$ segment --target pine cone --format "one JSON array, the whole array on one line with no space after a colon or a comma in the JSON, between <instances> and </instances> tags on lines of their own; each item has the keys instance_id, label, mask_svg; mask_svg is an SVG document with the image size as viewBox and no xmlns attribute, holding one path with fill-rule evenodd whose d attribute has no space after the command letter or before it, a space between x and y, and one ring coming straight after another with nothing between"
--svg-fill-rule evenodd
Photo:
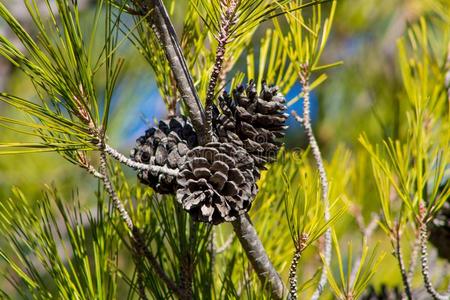
<instances>
[{"instance_id":1,"label":"pine cone","mask_svg":"<svg viewBox=\"0 0 450 300\"><path fill-rule=\"evenodd\" d=\"M245 89L242 85L233 91L233 98L225 91L219 98L219 103L221 110L221 115L216 108L215 127L220 142L225 142L232 143L245 149L251 154L257 167L262 168L265 163L274 161L279 150L281 143L277 140L285 135L285 122L288 116L285 112L286 108L285 99L278 91L278 87L269 87L264 81L262 90L258 96L253 79Z\"/></svg>"},{"instance_id":2,"label":"pine cone","mask_svg":"<svg viewBox=\"0 0 450 300\"><path fill-rule=\"evenodd\" d=\"M179 168L183 165L185 157L189 150L198 145L197 136L192 126L185 117L175 117L168 120L159 121L158 127L154 127L147 130L144 136L139 137L136 141L137 145L131 152L131 158L138 162L158 165L159 166L166 166L170 168ZM150 171L139 171L138 178L142 183L150 186L157 192L162 194L175 193L177 188L176 179L175 177L162 174L154 173Z\"/></svg>"},{"instance_id":3,"label":"pine cone","mask_svg":"<svg viewBox=\"0 0 450 300\"><path fill-rule=\"evenodd\" d=\"M382 284L381 289L378 293L373 286L369 286L368 290L361 298L361 300L398 300L402 299L400 291L398 287L396 287L392 289L388 288L385 284Z\"/></svg>"},{"instance_id":4,"label":"pine cone","mask_svg":"<svg viewBox=\"0 0 450 300\"><path fill-rule=\"evenodd\" d=\"M442 207L439 212L433 220L429 227L430 232L429 241L437 248L439 256L450 261L450 199L447 200Z\"/></svg>"},{"instance_id":5,"label":"pine cone","mask_svg":"<svg viewBox=\"0 0 450 300\"><path fill-rule=\"evenodd\" d=\"M181 203L183 208L190 213L195 220L215 224L235 220L237 216L248 211L257 192L254 162L250 155L244 149L229 143L212 142L204 146L200 146L193 149L188 152L184 165L182 166L177 180L179 185L177 193L177 200Z\"/></svg>"}]
</instances>

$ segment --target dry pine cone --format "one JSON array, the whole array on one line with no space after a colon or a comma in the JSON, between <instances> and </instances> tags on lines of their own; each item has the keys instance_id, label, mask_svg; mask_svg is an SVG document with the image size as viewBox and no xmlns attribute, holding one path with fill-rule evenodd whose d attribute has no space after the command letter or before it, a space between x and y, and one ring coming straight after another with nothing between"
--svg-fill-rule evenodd
<instances>
[{"instance_id":1,"label":"dry pine cone","mask_svg":"<svg viewBox=\"0 0 450 300\"><path fill-rule=\"evenodd\" d=\"M190 213L194 220L217 224L227 221L234 221L238 215L242 214L248 211L257 192L254 163L252 158L245 150L230 143L211 142L204 146L199 146L189 151L185 162L181 169L177 180L180 187L177 192L177 199L181 204L184 209Z\"/></svg>"},{"instance_id":2,"label":"dry pine cone","mask_svg":"<svg viewBox=\"0 0 450 300\"><path fill-rule=\"evenodd\" d=\"M144 136L138 137L136 146L131 152L131 158L138 162L168 167L174 169L179 168L183 165L185 157L189 150L197 146L197 136L191 124L183 117L175 117L168 120L159 121L158 127L154 127L147 130ZM176 179L175 177L162 174L154 173L150 171L139 171L138 178L142 183L150 186L157 192L162 194L175 193L177 188Z\"/></svg>"},{"instance_id":3,"label":"dry pine cone","mask_svg":"<svg viewBox=\"0 0 450 300\"><path fill-rule=\"evenodd\" d=\"M258 95L254 82L250 81L247 88L241 85L237 89L233 90L232 97L226 91L219 98L219 102L221 113L216 107L215 127L219 141L231 143L242 147L251 154L257 167L262 168L265 163L274 161L281 144L278 139L284 136L286 128L285 123L288 116L285 112L286 111L285 98L278 91L278 87L269 87L264 81L262 84L262 90Z\"/></svg>"}]
</instances>

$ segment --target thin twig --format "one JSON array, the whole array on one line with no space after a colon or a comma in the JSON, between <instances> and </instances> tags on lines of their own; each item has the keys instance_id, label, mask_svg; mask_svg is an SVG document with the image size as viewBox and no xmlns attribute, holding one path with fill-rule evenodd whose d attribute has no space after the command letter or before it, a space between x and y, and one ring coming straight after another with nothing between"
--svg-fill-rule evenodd
<instances>
[{"instance_id":1,"label":"thin twig","mask_svg":"<svg viewBox=\"0 0 450 300\"><path fill-rule=\"evenodd\" d=\"M213 133L212 130L212 107L215 93L215 89L220 75L221 73L225 56L226 46L229 42L231 27L235 24L237 20L236 15L236 9L239 2L235 0L231 0L230 2L222 2L221 5L223 6L224 10L221 15L221 22L217 38L218 44L216 51L215 61L213 69L208 86L206 97L206 128L207 140L211 142Z\"/></svg>"},{"instance_id":2,"label":"thin twig","mask_svg":"<svg viewBox=\"0 0 450 300\"><path fill-rule=\"evenodd\" d=\"M404 291L408 300L412 300L411 284L410 283L408 275L406 271L401 248L401 239L399 226L397 223L395 226L394 233L395 255L397 259L399 266L404 287Z\"/></svg>"},{"instance_id":3,"label":"thin twig","mask_svg":"<svg viewBox=\"0 0 450 300\"><path fill-rule=\"evenodd\" d=\"M420 227L420 235L421 255L422 275L424 282L425 287L430 296L435 300L450 300L450 294L440 294L433 286L431 281L428 263L428 254L427 245L428 237L427 232L426 223L422 223Z\"/></svg>"},{"instance_id":4,"label":"thin twig","mask_svg":"<svg viewBox=\"0 0 450 300\"><path fill-rule=\"evenodd\" d=\"M120 8L128 13L128 14L136 16L145 16L146 14L142 11L134 9L127 5L124 5L120 7Z\"/></svg>"},{"instance_id":5,"label":"thin twig","mask_svg":"<svg viewBox=\"0 0 450 300\"><path fill-rule=\"evenodd\" d=\"M103 176L103 184L112 201L113 205L119 213L121 218L126 225L131 234L133 232L134 226L132 221L122 202L121 201L115 191L112 183L108 175L107 166L107 160L105 152L101 150L100 155L100 171Z\"/></svg>"},{"instance_id":6,"label":"thin twig","mask_svg":"<svg viewBox=\"0 0 450 300\"><path fill-rule=\"evenodd\" d=\"M258 235L247 214L243 214L238 217L237 220L232 222L233 227L236 234L249 260L263 285L271 294L273 299L282 299L286 291L280 276L275 269L266 252Z\"/></svg>"},{"instance_id":7,"label":"thin twig","mask_svg":"<svg viewBox=\"0 0 450 300\"><path fill-rule=\"evenodd\" d=\"M86 169L87 171L95 177L99 179L103 179L103 175L98 171L91 165L88 165Z\"/></svg>"},{"instance_id":8,"label":"thin twig","mask_svg":"<svg viewBox=\"0 0 450 300\"><path fill-rule=\"evenodd\" d=\"M137 162L127 157L113 148L106 144L104 148L105 153L106 153L123 164L129 167L137 170L157 172L158 173L163 173L172 176L178 176L178 169L172 169L165 166L159 166L151 164L146 164Z\"/></svg>"},{"instance_id":9,"label":"thin twig","mask_svg":"<svg viewBox=\"0 0 450 300\"><path fill-rule=\"evenodd\" d=\"M124 222L130 232L134 250L138 256L145 256L147 260L161 280L164 282L169 289L178 295L180 295L179 287L169 278L156 259L145 244L142 236L138 228L135 227L129 215L114 189L113 185L108 175L107 166L107 159L105 151L100 151L100 171L103 176L102 182L106 190L110 197L114 207L119 213L121 218Z\"/></svg>"},{"instance_id":10,"label":"thin twig","mask_svg":"<svg viewBox=\"0 0 450 300\"><path fill-rule=\"evenodd\" d=\"M179 296L181 295L181 291L177 285L173 282L167 274L147 247L143 248L146 259L150 264L158 276L166 285L169 289Z\"/></svg>"},{"instance_id":11,"label":"thin twig","mask_svg":"<svg viewBox=\"0 0 450 300\"><path fill-rule=\"evenodd\" d=\"M312 127L310 113L310 95L309 76L310 72L308 66L305 64L301 66L301 71L299 75L303 91L303 118L298 117L294 110L293 113L297 120L302 122L306 134L319 172L322 194L322 199L324 206L324 214L325 222L330 221L330 216L328 196L329 185L321 153L314 134ZM328 228L325 233L325 239L324 260L326 265L329 266L331 261L332 249L331 228ZM314 292L311 299L317 300L322 293L327 282L327 268L323 266L318 286Z\"/></svg>"},{"instance_id":12,"label":"thin twig","mask_svg":"<svg viewBox=\"0 0 450 300\"><path fill-rule=\"evenodd\" d=\"M102 151L100 154L100 170L103 176L102 180L105 188L111 199L114 207L118 210L122 220L123 220L129 230L131 234L131 239L133 247L133 258L135 261L137 269L139 296L141 300L146 300L147 298L145 294L145 288L140 259L142 250L139 243L137 241L140 239L134 234L135 229L134 225L130 217L123 204L116 193L108 175L107 166L107 160L105 152Z\"/></svg>"},{"instance_id":13,"label":"thin twig","mask_svg":"<svg viewBox=\"0 0 450 300\"><path fill-rule=\"evenodd\" d=\"M144 281L143 274L142 270L138 270L137 273L138 289L139 295L139 299L142 300L148 300L145 290L145 285ZM141 265L141 258L138 259L140 260L136 260L136 266L139 268L137 269L141 268L138 266Z\"/></svg>"},{"instance_id":14,"label":"thin twig","mask_svg":"<svg viewBox=\"0 0 450 300\"><path fill-rule=\"evenodd\" d=\"M189 115L192 123L200 139L204 138L205 113L199 97L195 88L193 80L188 68L180 46L178 40L175 30L165 7L161 0L151 0L139 1L135 0L135 5L139 6L140 4L145 3L141 9L146 10L151 13L146 18L154 30L164 50L166 57L169 62L172 71L180 94L189 111Z\"/></svg>"},{"instance_id":15,"label":"thin twig","mask_svg":"<svg viewBox=\"0 0 450 300\"><path fill-rule=\"evenodd\" d=\"M296 243L294 255L292 260L291 263L289 271L289 285L290 283L288 298L290 300L296 300L297 298L298 291L297 280L297 269L299 261L301 257L302 253L306 246L306 243L308 239L308 235L306 234L301 234Z\"/></svg>"},{"instance_id":16,"label":"thin twig","mask_svg":"<svg viewBox=\"0 0 450 300\"><path fill-rule=\"evenodd\" d=\"M103 175L91 164L86 156L86 153L82 151L77 151L76 155L77 157L78 165L84 169L89 173L95 177L99 179L103 179Z\"/></svg>"},{"instance_id":17,"label":"thin twig","mask_svg":"<svg viewBox=\"0 0 450 300\"><path fill-rule=\"evenodd\" d=\"M216 251L216 254L219 254L224 252L228 249L229 249L233 242L236 236L235 234L231 234L228 238L223 244L223 245L219 247Z\"/></svg>"},{"instance_id":18,"label":"thin twig","mask_svg":"<svg viewBox=\"0 0 450 300\"><path fill-rule=\"evenodd\" d=\"M289 285L290 283L288 299L291 300L296 300L297 298L298 289L297 284L297 269L298 263L301 257L301 251L297 250L296 250L292 259L289 271Z\"/></svg>"}]
</instances>

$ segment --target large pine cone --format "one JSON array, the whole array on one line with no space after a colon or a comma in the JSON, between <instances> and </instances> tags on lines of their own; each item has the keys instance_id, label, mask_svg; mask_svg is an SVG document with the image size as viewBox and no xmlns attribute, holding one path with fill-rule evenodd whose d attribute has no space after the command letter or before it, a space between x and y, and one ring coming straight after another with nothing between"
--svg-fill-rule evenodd
<instances>
[{"instance_id":1,"label":"large pine cone","mask_svg":"<svg viewBox=\"0 0 450 300\"><path fill-rule=\"evenodd\" d=\"M178 180L179 188L177 192L177 200L181 203L183 208L190 213L195 220L214 224L218 224L227 221L234 221L238 215L242 214L248 211L257 192L254 161L251 157L245 150L230 143L211 142L204 146L197 147L189 151L187 155L186 161L180 170Z\"/></svg>"},{"instance_id":2,"label":"large pine cone","mask_svg":"<svg viewBox=\"0 0 450 300\"><path fill-rule=\"evenodd\" d=\"M439 212L433 220L429 227L430 233L429 239L432 244L437 248L439 257L447 259L450 262L450 199L447 200L442 207Z\"/></svg>"},{"instance_id":3,"label":"large pine cone","mask_svg":"<svg viewBox=\"0 0 450 300\"><path fill-rule=\"evenodd\" d=\"M285 98L278 91L278 87L269 87L264 81L262 85L262 90L259 95L256 90L255 83L251 80L247 88L241 85L237 89L233 90L232 97L225 91L219 98L219 103L221 110L221 115L216 108L215 127L220 142L225 142L232 143L245 149L251 154L258 168L263 168L264 164L275 160L281 144L278 139L284 136L286 128L285 123L288 116L285 112L287 107Z\"/></svg>"},{"instance_id":4,"label":"large pine cone","mask_svg":"<svg viewBox=\"0 0 450 300\"><path fill-rule=\"evenodd\" d=\"M136 146L131 152L131 158L138 162L149 164L154 164L160 166L166 166L173 169L180 168L183 164L188 151L198 145L197 136L192 126L185 117L175 117L168 120L159 121L158 127L154 127L147 130L144 136L139 137L136 142ZM175 193L177 188L176 179L174 176L170 176L163 174L154 173L150 171L139 171L138 178L142 183L150 186L157 192L162 194Z\"/></svg>"}]
</instances>

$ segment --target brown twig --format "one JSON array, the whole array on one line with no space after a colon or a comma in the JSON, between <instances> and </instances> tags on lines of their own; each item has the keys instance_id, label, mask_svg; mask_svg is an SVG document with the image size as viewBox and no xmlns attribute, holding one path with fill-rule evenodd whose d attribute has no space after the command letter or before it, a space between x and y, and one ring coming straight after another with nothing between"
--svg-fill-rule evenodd
<instances>
[{"instance_id":1,"label":"brown twig","mask_svg":"<svg viewBox=\"0 0 450 300\"><path fill-rule=\"evenodd\" d=\"M143 251L144 255L152 267L154 271L158 276L166 285L169 289L179 296L182 294L182 293L179 287L169 277L153 255L148 248L149 247L145 247L143 248L144 252Z\"/></svg>"},{"instance_id":2,"label":"brown twig","mask_svg":"<svg viewBox=\"0 0 450 300\"><path fill-rule=\"evenodd\" d=\"M205 107L206 115L206 127L207 141L211 141L213 133L212 130L212 107L215 94L215 90L219 77L221 73L224 61L225 56L226 46L229 42L230 34L230 29L237 22L236 15L236 9L239 2L235 0L228 1L220 3L222 4L224 10L221 16L221 22L219 32L216 38L218 42L213 70L210 79L208 86L206 97L206 109Z\"/></svg>"},{"instance_id":3,"label":"brown twig","mask_svg":"<svg viewBox=\"0 0 450 300\"><path fill-rule=\"evenodd\" d=\"M235 232L249 260L262 283L271 294L273 299L282 299L285 292L285 288L280 276L275 269L266 252L260 240L254 227L251 223L248 214L243 214L238 217L237 220L232 222Z\"/></svg>"},{"instance_id":4,"label":"brown twig","mask_svg":"<svg viewBox=\"0 0 450 300\"><path fill-rule=\"evenodd\" d=\"M145 289L144 272L143 263L144 263L143 259L145 258L143 248L146 246L139 243L138 244L138 239L134 238L132 239L133 253L133 259L136 267L137 275L137 279L139 298L141 300L146 300L148 299L146 295ZM134 227L134 231L133 235L134 237L139 236L141 236L140 232Z\"/></svg>"}]
</instances>

